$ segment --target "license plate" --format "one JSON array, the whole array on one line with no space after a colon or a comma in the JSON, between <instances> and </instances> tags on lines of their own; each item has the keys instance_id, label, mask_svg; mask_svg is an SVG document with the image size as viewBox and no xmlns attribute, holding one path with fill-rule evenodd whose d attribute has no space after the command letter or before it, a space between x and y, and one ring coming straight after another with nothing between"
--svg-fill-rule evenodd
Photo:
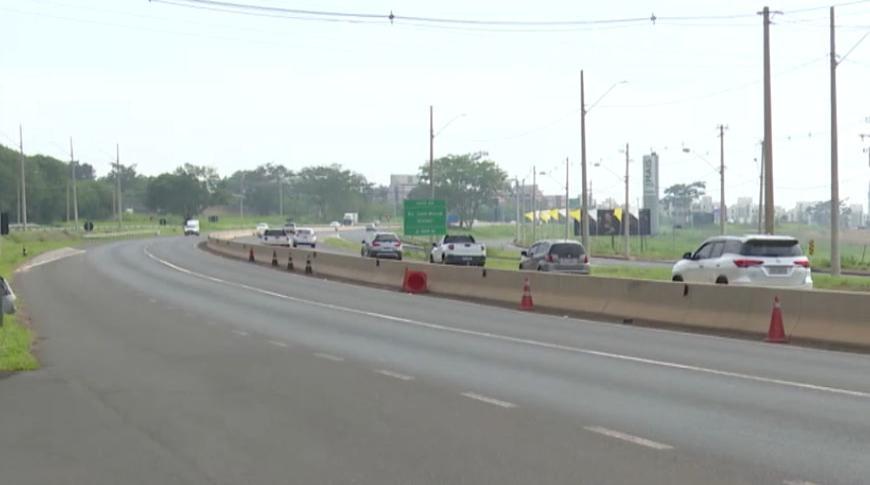
<instances>
[{"instance_id":1,"label":"license plate","mask_svg":"<svg viewBox=\"0 0 870 485\"><path fill-rule=\"evenodd\" d=\"M579 261L578 259L568 258L564 258L559 260L559 264L564 265L577 265Z\"/></svg>"},{"instance_id":2,"label":"license plate","mask_svg":"<svg viewBox=\"0 0 870 485\"><path fill-rule=\"evenodd\" d=\"M461 258L463 259L461 260L466 261L471 261L473 258L469 256L465 256Z\"/></svg>"},{"instance_id":3,"label":"license plate","mask_svg":"<svg viewBox=\"0 0 870 485\"><path fill-rule=\"evenodd\" d=\"M784 275L788 274L788 270L789 268L785 266L771 266L766 269L768 269L768 273L772 275Z\"/></svg>"}]
</instances>

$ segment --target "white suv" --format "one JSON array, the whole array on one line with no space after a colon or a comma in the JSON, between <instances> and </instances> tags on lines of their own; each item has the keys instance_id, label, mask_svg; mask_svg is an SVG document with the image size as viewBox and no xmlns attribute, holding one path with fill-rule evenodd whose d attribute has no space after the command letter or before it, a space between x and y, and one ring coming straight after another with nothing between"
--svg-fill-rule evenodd
<instances>
[{"instance_id":1,"label":"white suv","mask_svg":"<svg viewBox=\"0 0 870 485\"><path fill-rule=\"evenodd\" d=\"M685 253L682 259L675 264L672 270L673 281L782 287L812 288L812 280L809 260L802 253L799 242L795 238L787 236L721 236L708 239L694 253Z\"/></svg>"}]
</instances>

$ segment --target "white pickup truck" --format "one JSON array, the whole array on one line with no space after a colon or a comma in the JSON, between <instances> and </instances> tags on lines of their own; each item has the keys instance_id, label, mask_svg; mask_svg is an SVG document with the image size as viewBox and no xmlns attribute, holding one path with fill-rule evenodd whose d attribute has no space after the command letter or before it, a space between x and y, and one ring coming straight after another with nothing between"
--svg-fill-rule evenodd
<instances>
[{"instance_id":1,"label":"white pickup truck","mask_svg":"<svg viewBox=\"0 0 870 485\"><path fill-rule=\"evenodd\" d=\"M484 266L486 259L486 250L485 245L476 243L472 235L444 235L439 242L433 243L433 247L430 254L430 263L434 263L466 265Z\"/></svg>"}]
</instances>

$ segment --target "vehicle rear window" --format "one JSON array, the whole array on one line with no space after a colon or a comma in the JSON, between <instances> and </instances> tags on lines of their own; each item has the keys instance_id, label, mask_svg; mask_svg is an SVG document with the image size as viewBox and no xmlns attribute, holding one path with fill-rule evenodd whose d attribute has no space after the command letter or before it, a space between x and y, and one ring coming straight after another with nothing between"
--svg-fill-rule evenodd
<instances>
[{"instance_id":1,"label":"vehicle rear window","mask_svg":"<svg viewBox=\"0 0 870 485\"><path fill-rule=\"evenodd\" d=\"M444 240L445 243L475 243L473 236L469 235L453 235L451 236L446 236Z\"/></svg>"},{"instance_id":2,"label":"vehicle rear window","mask_svg":"<svg viewBox=\"0 0 870 485\"><path fill-rule=\"evenodd\" d=\"M390 234L380 234L375 237L375 240L381 242L397 242L398 238L394 235Z\"/></svg>"},{"instance_id":3,"label":"vehicle rear window","mask_svg":"<svg viewBox=\"0 0 870 485\"><path fill-rule=\"evenodd\" d=\"M585 252L582 246L579 244L562 243L552 244L549 254L563 258L572 258L579 259Z\"/></svg>"},{"instance_id":4,"label":"vehicle rear window","mask_svg":"<svg viewBox=\"0 0 870 485\"><path fill-rule=\"evenodd\" d=\"M749 240L743 244L740 254L745 256L776 257L783 257L798 256L802 255L802 251L798 241L794 240Z\"/></svg>"},{"instance_id":5,"label":"vehicle rear window","mask_svg":"<svg viewBox=\"0 0 870 485\"><path fill-rule=\"evenodd\" d=\"M312 230L308 229L297 229L296 232L296 234L303 235L308 235L312 234Z\"/></svg>"},{"instance_id":6,"label":"vehicle rear window","mask_svg":"<svg viewBox=\"0 0 870 485\"><path fill-rule=\"evenodd\" d=\"M284 230L280 230L271 229L267 230L263 233L267 236L285 236L286 234Z\"/></svg>"}]
</instances>

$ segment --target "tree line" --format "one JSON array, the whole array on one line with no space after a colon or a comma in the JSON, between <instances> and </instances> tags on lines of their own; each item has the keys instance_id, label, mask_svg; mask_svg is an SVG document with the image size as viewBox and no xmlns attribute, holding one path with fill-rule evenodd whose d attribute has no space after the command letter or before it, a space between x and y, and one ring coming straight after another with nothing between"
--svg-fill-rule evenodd
<instances>
[{"instance_id":1,"label":"tree line","mask_svg":"<svg viewBox=\"0 0 870 485\"><path fill-rule=\"evenodd\" d=\"M294 171L281 164L266 163L249 170L239 170L224 178L212 167L187 163L170 172L149 176L139 173L135 164L115 166L101 178L90 163L76 162L75 174L79 219L102 220L114 217L116 171L121 185L123 210L144 213L175 215L185 217L197 215L208 207L219 206L225 211L242 212L247 215L267 215L282 212L285 216L302 221L321 221L340 220L344 212L358 212L363 220L382 219L401 214L401 206L397 207L388 187L372 183L363 175L336 164L305 167ZM462 155L449 155L434 161L435 197L447 200L448 210L467 225L480 216L487 218L499 204L499 196L510 192L505 172L483 152ZM25 156L28 222L50 225L65 221L70 207L72 168L69 162L42 155ZM19 152L0 144L0 211L9 212L13 222L17 221L20 180ZM410 193L412 198L430 198L429 169L427 162L419 167L420 184Z\"/></svg>"}]
</instances>

